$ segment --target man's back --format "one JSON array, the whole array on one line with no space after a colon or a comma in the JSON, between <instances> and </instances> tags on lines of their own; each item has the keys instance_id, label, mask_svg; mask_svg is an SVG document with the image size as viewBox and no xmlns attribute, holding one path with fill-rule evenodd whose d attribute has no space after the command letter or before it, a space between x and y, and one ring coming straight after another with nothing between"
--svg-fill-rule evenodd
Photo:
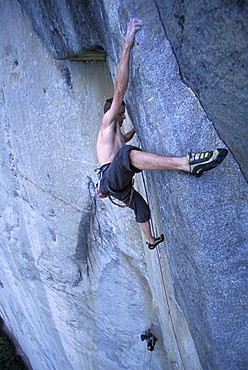
<instances>
[{"instance_id":1,"label":"man's back","mask_svg":"<svg viewBox=\"0 0 248 370\"><path fill-rule=\"evenodd\" d=\"M107 125L102 125L99 131L97 145L97 154L100 165L106 164L107 163L111 163L115 155L120 148L125 145L125 142L123 134L121 132L119 124L117 119L113 121L112 121L110 125L106 126Z\"/></svg>"}]
</instances>

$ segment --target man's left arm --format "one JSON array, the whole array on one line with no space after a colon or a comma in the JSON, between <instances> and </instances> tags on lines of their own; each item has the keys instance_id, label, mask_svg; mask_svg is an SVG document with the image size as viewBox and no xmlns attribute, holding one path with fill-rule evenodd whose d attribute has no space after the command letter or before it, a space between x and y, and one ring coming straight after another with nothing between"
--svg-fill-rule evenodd
<instances>
[{"instance_id":1,"label":"man's left arm","mask_svg":"<svg viewBox=\"0 0 248 370\"><path fill-rule=\"evenodd\" d=\"M124 137L125 142L126 142L130 141L133 137L135 133L135 129L134 128L132 129L123 135Z\"/></svg>"}]
</instances>

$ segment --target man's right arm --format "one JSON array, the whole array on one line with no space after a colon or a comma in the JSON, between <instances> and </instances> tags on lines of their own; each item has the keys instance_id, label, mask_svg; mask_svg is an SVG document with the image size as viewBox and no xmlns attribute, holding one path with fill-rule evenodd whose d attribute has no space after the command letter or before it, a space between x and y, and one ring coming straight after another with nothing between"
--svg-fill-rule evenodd
<instances>
[{"instance_id":1,"label":"man's right arm","mask_svg":"<svg viewBox=\"0 0 248 370\"><path fill-rule=\"evenodd\" d=\"M110 110L108 110L104 116L102 124L106 126L110 125L115 119L119 112L125 93L127 89L129 77L129 68L130 52L133 45L136 33L142 28L143 22L136 18L132 18L128 24L127 29L126 36L123 48L122 53L121 59L118 68L116 78L114 86L114 95L112 104Z\"/></svg>"}]
</instances>

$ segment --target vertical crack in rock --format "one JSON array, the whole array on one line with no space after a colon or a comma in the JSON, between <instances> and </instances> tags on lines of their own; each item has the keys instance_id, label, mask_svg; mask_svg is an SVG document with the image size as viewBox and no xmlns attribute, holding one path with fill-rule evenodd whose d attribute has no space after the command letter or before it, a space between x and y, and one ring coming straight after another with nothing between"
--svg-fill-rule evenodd
<instances>
[{"instance_id":1,"label":"vertical crack in rock","mask_svg":"<svg viewBox=\"0 0 248 370\"><path fill-rule=\"evenodd\" d=\"M78 232L78 239L76 248L75 257L76 261L80 264L86 265L87 270L87 274L89 274L89 267L92 266L90 255L91 241L91 236L93 221L95 217L96 213L96 201L94 196L92 196L92 192L93 182L89 176L88 178L88 183L89 199L88 203L85 208L79 225Z\"/></svg>"},{"instance_id":2,"label":"vertical crack in rock","mask_svg":"<svg viewBox=\"0 0 248 370\"><path fill-rule=\"evenodd\" d=\"M75 177L69 178L72 174L91 171L95 158L95 143L102 104L112 93L112 80L106 77L106 68L93 63L92 69L85 63L70 64L52 59L68 59L103 58L105 49L115 69L119 58L127 20L131 16L140 16L144 21L144 28L137 38L132 54L132 77L128 92L132 117L144 149L168 155L181 155L186 149L201 150L208 145L223 144L207 117L217 126L233 152L237 149L242 155L240 162L246 165L246 103L247 17L245 1L171 1L157 0L119 3L96 0L39 0L4 0L1 5L2 65L2 85L0 93L2 158L12 172L1 166L2 201L1 205L2 243L0 287L1 307L6 306L6 316L35 368L41 364L52 368L140 367L145 356L140 344L134 338L151 316L160 321L164 342L159 340L153 355L153 366L159 368L175 368L178 356L174 341L166 334L172 330L167 325L167 309L161 296L161 287L157 261L153 259L154 253L144 255L139 234L129 221L128 211L123 215L106 200L96 201L92 180L89 176L80 191ZM230 154L222 166L198 180L176 171L158 171L153 174L155 185L149 187L157 227L166 229L166 241L162 256L163 268L174 295L170 295L170 312L181 315L185 326L174 317L187 369L199 369L198 357L203 367L230 370L244 366L245 342L244 277L245 243L247 239L247 185ZM145 257L151 292L132 266L137 266L142 276L142 261ZM34 30L18 3L26 9L40 39L34 37ZM40 193L21 184L19 177L36 187ZM120 255L120 250L132 256L131 262ZM11 228L19 221L21 226L13 233ZM159 194L159 206L154 204ZM47 162L51 173L47 176ZM78 208L77 193L81 198ZM198 101L192 91L197 91ZM33 272L26 266L33 266ZM58 217L54 216L53 206Z\"/></svg>"}]
</instances>

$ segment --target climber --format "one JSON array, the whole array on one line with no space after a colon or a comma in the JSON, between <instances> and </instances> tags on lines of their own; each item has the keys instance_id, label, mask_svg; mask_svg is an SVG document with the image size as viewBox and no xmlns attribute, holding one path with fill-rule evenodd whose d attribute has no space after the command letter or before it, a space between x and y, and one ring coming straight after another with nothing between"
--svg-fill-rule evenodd
<instances>
[{"instance_id":1,"label":"climber","mask_svg":"<svg viewBox=\"0 0 248 370\"><path fill-rule=\"evenodd\" d=\"M129 76L129 64L130 54L135 38L135 34L141 30L143 23L140 19L134 18L128 23L125 40L114 86L114 94L113 98L106 101L104 108L104 115L98 136L97 145L97 155L101 167L97 169L99 182L98 185L98 191L103 196L111 196L119 200L134 211L136 219L144 233L149 248L153 249L164 240L163 234L157 238L151 233L150 222L150 210L148 205L143 198L137 191L133 189L133 176L137 173L143 170L181 170L200 178L202 173L215 167L221 163L228 153L227 149L217 149L213 151L200 153L191 153L183 157L167 157L145 152L137 147L129 145L124 145L133 137L135 130L133 129L123 135L121 129L125 116L125 104L123 100L127 88Z\"/></svg>"},{"instance_id":2,"label":"climber","mask_svg":"<svg viewBox=\"0 0 248 370\"><path fill-rule=\"evenodd\" d=\"M147 349L151 351L153 351L155 346L155 344L157 340L157 339L153 333L152 332L150 328L149 328L144 332L146 333L141 334L141 339L142 341L146 340L147 344Z\"/></svg>"}]
</instances>

